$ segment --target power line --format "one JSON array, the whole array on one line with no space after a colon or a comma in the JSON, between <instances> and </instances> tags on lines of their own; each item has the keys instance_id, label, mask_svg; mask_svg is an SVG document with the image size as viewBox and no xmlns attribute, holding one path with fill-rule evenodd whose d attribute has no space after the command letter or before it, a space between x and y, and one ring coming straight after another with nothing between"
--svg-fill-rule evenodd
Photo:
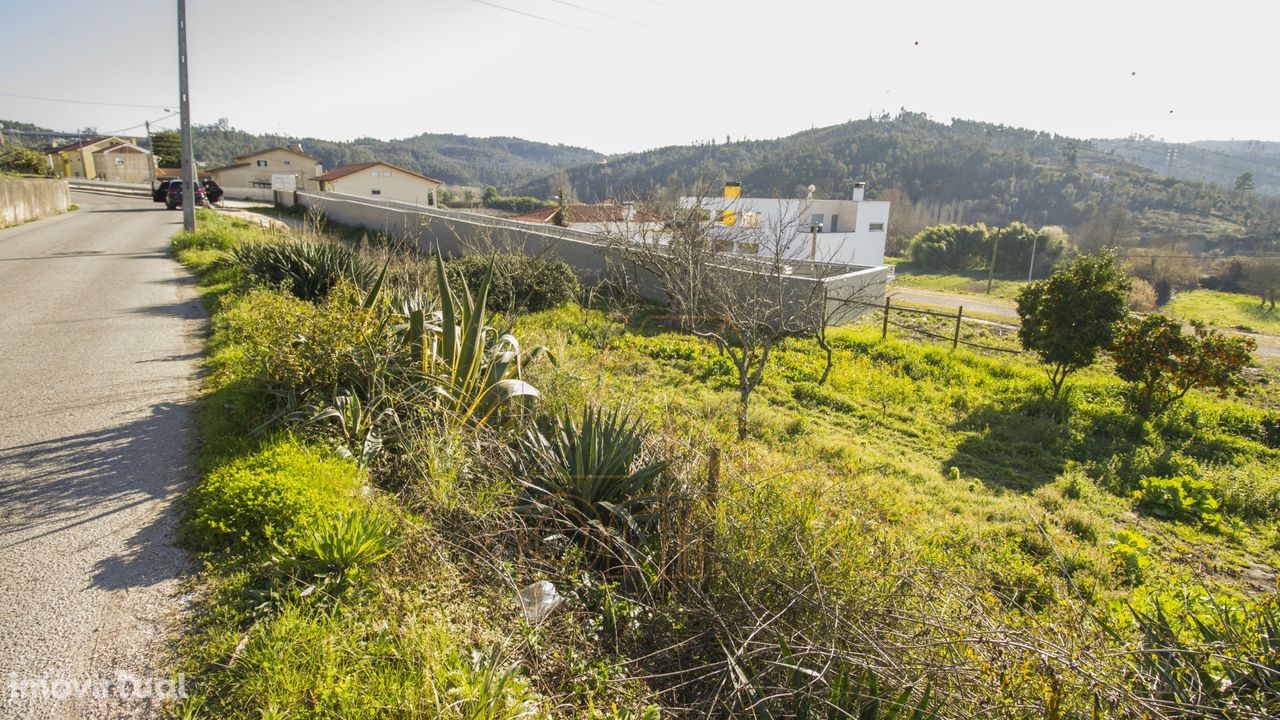
<instances>
[{"instance_id":1,"label":"power line","mask_svg":"<svg viewBox=\"0 0 1280 720\"><path fill-rule=\"evenodd\" d=\"M594 30L584 27L527 12L522 10L508 7L484 0L473 0L473 2L541 21L605 37L609 36Z\"/></svg>"},{"instance_id":2,"label":"power line","mask_svg":"<svg viewBox=\"0 0 1280 720\"><path fill-rule=\"evenodd\" d=\"M76 104L122 107L157 109L169 109L169 106L104 102L100 102L69 99L34 96L12 93L0 92L0 96L12 97L25 99Z\"/></svg>"},{"instance_id":3,"label":"power line","mask_svg":"<svg viewBox=\"0 0 1280 720\"><path fill-rule=\"evenodd\" d=\"M104 132L103 135L112 135L125 132L142 127L149 122L158 123L162 121L179 115L180 114L175 112L152 121L146 121L126 128Z\"/></svg>"},{"instance_id":4,"label":"power line","mask_svg":"<svg viewBox=\"0 0 1280 720\"><path fill-rule=\"evenodd\" d=\"M610 13L583 6L563 0L551 0L551 2L594 14L619 21L643 27L648 27L637 21Z\"/></svg>"}]
</instances>

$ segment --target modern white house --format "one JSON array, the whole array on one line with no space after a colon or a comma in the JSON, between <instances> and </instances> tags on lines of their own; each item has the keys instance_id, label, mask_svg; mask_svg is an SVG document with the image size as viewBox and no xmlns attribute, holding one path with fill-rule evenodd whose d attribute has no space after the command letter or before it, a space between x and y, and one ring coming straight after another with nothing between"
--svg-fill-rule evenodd
<instances>
[{"instance_id":1,"label":"modern white house","mask_svg":"<svg viewBox=\"0 0 1280 720\"><path fill-rule=\"evenodd\" d=\"M732 246L733 252L768 254L779 252L791 259L868 266L883 265L890 210L890 202L865 200L865 183L858 182L849 199L801 199L741 197L741 183L726 183L723 196L718 198L684 198L684 205L691 208L700 204L716 227L716 235Z\"/></svg>"}]
</instances>

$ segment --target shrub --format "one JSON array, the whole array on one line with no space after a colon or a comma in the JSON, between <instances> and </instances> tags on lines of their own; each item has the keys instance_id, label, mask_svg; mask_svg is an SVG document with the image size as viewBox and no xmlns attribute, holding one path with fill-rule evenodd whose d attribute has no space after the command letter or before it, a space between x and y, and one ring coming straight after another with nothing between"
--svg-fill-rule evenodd
<instances>
[{"instance_id":1,"label":"shrub","mask_svg":"<svg viewBox=\"0 0 1280 720\"><path fill-rule=\"evenodd\" d=\"M4 171L16 173L38 175L45 175L49 173L49 166L45 156L34 150L17 145L11 145L4 147L0 147L0 171Z\"/></svg>"},{"instance_id":2,"label":"shrub","mask_svg":"<svg viewBox=\"0 0 1280 720\"><path fill-rule=\"evenodd\" d=\"M1150 282L1141 278L1130 278L1131 286L1127 296L1126 303L1129 310L1136 312L1147 312L1153 310L1156 306L1157 296L1156 291Z\"/></svg>"},{"instance_id":3,"label":"shrub","mask_svg":"<svg viewBox=\"0 0 1280 720\"><path fill-rule=\"evenodd\" d=\"M1139 534L1129 530L1122 529L1117 531L1112 535L1111 544L1111 554L1119 569L1131 584L1141 584L1151 564L1150 554L1152 546L1151 542Z\"/></svg>"},{"instance_id":4,"label":"shrub","mask_svg":"<svg viewBox=\"0 0 1280 720\"><path fill-rule=\"evenodd\" d=\"M1168 520L1195 521L1210 527L1220 526L1222 518L1218 511L1220 503L1215 496L1215 488L1211 482L1185 475L1168 478L1152 477L1140 479L1139 488L1134 493L1138 508L1148 515Z\"/></svg>"},{"instance_id":5,"label":"shrub","mask_svg":"<svg viewBox=\"0 0 1280 720\"><path fill-rule=\"evenodd\" d=\"M242 549L254 550L267 549L277 542L288 547L303 533L319 526L323 519L348 509L361 484L360 475L355 464L332 456L320 457L289 437L280 437L251 454L238 458L215 469L188 494L189 509L184 525L185 537L199 550Z\"/></svg>"},{"instance_id":6,"label":"shrub","mask_svg":"<svg viewBox=\"0 0 1280 720\"><path fill-rule=\"evenodd\" d=\"M249 275L266 284L286 286L292 294L302 300L315 301L323 297L344 280L352 283L361 290L368 290L377 283L380 269L353 247L342 243L279 238L257 242L243 243L232 250L232 260Z\"/></svg>"},{"instance_id":7,"label":"shrub","mask_svg":"<svg viewBox=\"0 0 1280 720\"><path fill-rule=\"evenodd\" d=\"M646 432L637 419L632 419L618 411L586 408L580 424L571 416L544 417L522 437L518 444L517 474L525 480L516 511L528 516L546 519L565 518L574 526L580 542L585 543L594 535L606 545L612 539L621 539L625 548L644 543L653 519L651 511L656 502L654 489L667 464L662 461L641 462L640 457ZM590 547L592 554L601 554L605 547Z\"/></svg>"},{"instance_id":8,"label":"shrub","mask_svg":"<svg viewBox=\"0 0 1280 720\"><path fill-rule=\"evenodd\" d=\"M523 308L532 311L546 310L576 299L581 291L576 273L568 264L520 255L500 254L491 256L469 256L452 259L445 264L453 285L461 279L470 287L478 289L492 264L493 278L490 285L486 307L495 312L508 312Z\"/></svg>"},{"instance_id":9,"label":"shrub","mask_svg":"<svg viewBox=\"0 0 1280 720\"><path fill-rule=\"evenodd\" d=\"M260 289L249 293L225 314L228 339L243 347L245 361L260 375L276 385L300 391L338 386L365 376L365 368L387 351L380 343L386 340L376 334L380 323L376 312L361 306L359 293L346 282L314 305L272 290Z\"/></svg>"}]
</instances>

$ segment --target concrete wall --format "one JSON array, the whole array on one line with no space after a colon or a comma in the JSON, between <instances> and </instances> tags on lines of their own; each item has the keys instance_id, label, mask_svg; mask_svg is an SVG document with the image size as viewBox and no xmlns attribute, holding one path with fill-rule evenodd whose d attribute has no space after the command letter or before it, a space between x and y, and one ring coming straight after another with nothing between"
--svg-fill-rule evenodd
<instances>
[{"instance_id":1,"label":"concrete wall","mask_svg":"<svg viewBox=\"0 0 1280 720\"><path fill-rule=\"evenodd\" d=\"M276 199L317 210L336 222L367 228L413 244L428 255L438 250L446 257L480 253L507 252L563 261L576 269L584 285L594 285L606 280L621 284L641 296L660 303L668 300L658 279L602 242L601 238L590 233L463 212L411 209L391 203L377 204L323 193L317 194L298 192ZM781 281L789 316L810 324L823 315L834 324L850 322L871 309L884 295L888 267L845 267L837 270L827 265L800 262L794 264L794 272ZM733 264L711 270L745 288L763 287L775 280L766 274L753 272L742 259L728 258Z\"/></svg>"},{"instance_id":2,"label":"concrete wall","mask_svg":"<svg viewBox=\"0 0 1280 720\"><path fill-rule=\"evenodd\" d=\"M66 212L71 201L66 180L58 179L0 177L0 227L22 223L41 217Z\"/></svg>"},{"instance_id":3,"label":"concrete wall","mask_svg":"<svg viewBox=\"0 0 1280 720\"><path fill-rule=\"evenodd\" d=\"M271 202L275 201L275 192L271 188L245 187L234 187L222 186L224 191L225 198L230 199L249 200Z\"/></svg>"}]
</instances>

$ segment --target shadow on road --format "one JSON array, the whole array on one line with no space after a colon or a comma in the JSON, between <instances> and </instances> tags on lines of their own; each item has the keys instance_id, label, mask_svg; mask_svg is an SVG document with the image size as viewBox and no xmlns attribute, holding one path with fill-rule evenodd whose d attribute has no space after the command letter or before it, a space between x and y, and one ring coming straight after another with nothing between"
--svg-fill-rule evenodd
<instances>
[{"instance_id":1,"label":"shadow on road","mask_svg":"<svg viewBox=\"0 0 1280 720\"><path fill-rule=\"evenodd\" d=\"M155 514L144 507L154 501L173 497L181 492L189 475L188 450L183 440L189 433L190 402L163 402L153 406L147 416L106 429L0 449L0 463L17 471L5 474L22 478L21 484L8 479L0 487L0 548L14 546L113 516L129 517L137 513L141 524L123 523L110 525L132 529L125 552L99 562L93 580L95 586L114 589L154 584L174 573L168 563L152 561L158 556L170 557L172 517L166 513Z\"/></svg>"}]
</instances>

